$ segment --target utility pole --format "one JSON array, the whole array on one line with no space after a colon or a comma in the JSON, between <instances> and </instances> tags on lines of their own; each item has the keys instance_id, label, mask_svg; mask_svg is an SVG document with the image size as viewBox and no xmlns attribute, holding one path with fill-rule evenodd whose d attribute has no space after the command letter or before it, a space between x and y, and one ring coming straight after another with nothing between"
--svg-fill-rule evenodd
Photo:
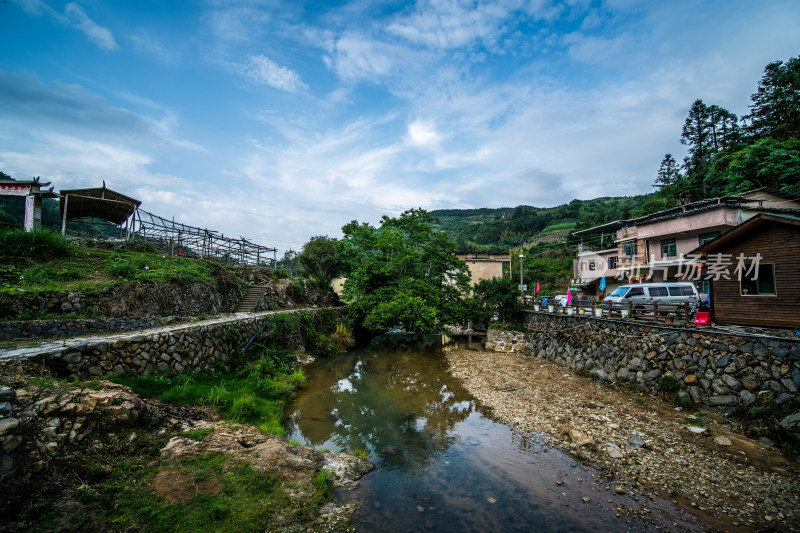
<instances>
[{"instance_id":1,"label":"utility pole","mask_svg":"<svg viewBox=\"0 0 800 533\"><path fill-rule=\"evenodd\" d=\"M520 263L520 289L523 293L524 292L523 285L523 263L524 255L521 250L519 255Z\"/></svg>"}]
</instances>

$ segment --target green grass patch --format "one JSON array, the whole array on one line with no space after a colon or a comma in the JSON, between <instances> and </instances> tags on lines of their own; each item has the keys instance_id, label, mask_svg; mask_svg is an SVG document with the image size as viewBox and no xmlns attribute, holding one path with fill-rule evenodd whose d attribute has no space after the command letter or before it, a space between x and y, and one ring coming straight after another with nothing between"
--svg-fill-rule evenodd
<instances>
[{"instance_id":1,"label":"green grass patch","mask_svg":"<svg viewBox=\"0 0 800 533\"><path fill-rule=\"evenodd\" d=\"M314 480L314 495L313 500L316 505L320 506L330 501L332 497L332 488L333 484L331 471L327 469L322 469L316 476Z\"/></svg>"},{"instance_id":2,"label":"green grass patch","mask_svg":"<svg viewBox=\"0 0 800 533\"><path fill-rule=\"evenodd\" d=\"M214 428L201 428L203 429L191 430L185 431L182 435L186 437L199 442L209 435L214 432Z\"/></svg>"},{"instance_id":3,"label":"green grass patch","mask_svg":"<svg viewBox=\"0 0 800 533\"><path fill-rule=\"evenodd\" d=\"M286 351L263 349L262 356L242 371L225 373L217 375L137 376L116 376L113 381L131 387L138 395L156 398L163 402L181 405L203 405L216 407L227 420L255 425L264 432L276 435L283 435L283 408L292 391L305 380L302 371L294 368L290 360L291 353Z\"/></svg>"}]
</instances>

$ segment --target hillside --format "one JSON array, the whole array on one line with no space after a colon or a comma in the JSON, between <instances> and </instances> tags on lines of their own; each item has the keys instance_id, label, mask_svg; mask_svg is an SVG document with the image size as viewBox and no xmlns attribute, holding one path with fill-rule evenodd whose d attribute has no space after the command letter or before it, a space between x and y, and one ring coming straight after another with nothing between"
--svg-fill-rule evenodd
<instances>
[{"instance_id":1,"label":"hillside","mask_svg":"<svg viewBox=\"0 0 800 533\"><path fill-rule=\"evenodd\" d=\"M506 251L510 248L529 248L535 246L542 248L558 247L568 244L570 233L575 230L633 216L637 216L670 206L670 201L654 193L645 195L625 197L603 197L585 201L577 200L551 208L543 208L521 205L514 208L508 207L495 208L434 210L430 213L439 219L437 227L448 234L463 250L478 251Z\"/></svg>"}]
</instances>

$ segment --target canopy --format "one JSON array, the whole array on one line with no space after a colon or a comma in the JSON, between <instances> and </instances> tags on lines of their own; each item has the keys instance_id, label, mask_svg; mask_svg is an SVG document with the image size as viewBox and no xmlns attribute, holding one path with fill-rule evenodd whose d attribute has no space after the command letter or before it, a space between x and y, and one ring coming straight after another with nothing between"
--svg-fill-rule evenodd
<instances>
[{"instance_id":1,"label":"canopy","mask_svg":"<svg viewBox=\"0 0 800 533\"><path fill-rule=\"evenodd\" d=\"M61 190L60 209L62 220L71 220L89 217L104 220L119 225L125 222L136 210L140 206L141 202L105 187L105 182L102 188L97 188L66 190Z\"/></svg>"}]
</instances>

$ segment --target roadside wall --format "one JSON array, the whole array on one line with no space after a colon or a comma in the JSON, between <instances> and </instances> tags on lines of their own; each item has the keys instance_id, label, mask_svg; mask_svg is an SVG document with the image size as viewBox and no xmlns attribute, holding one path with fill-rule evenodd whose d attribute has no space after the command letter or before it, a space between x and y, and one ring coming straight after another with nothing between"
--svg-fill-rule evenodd
<instances>
[{"instance_id":1,"label":"roadside wall","mask_svg":"<svg viewBox=\"0 0 800 533\"><path fill-rule=\"evenodd\" d=\"M699 328L673 328L591 317L558 315L529 311L526 315L527 333L524 347L528 353L549 359L578 371L587 370L606 382L627 382L649 388L658 388L659 379L667 373L677 379L681 390L689 394L695 403L724 408L730 412L740 408L798 403L800 387L800 343L790 338L758 337L705 331ZM509 342L496 332L489 331L488 348L494 335L508 348ZM517 351L518 341L505 351Z\"/></svg>"},{"instance_id":2,"label":"roadside wall","mask_svg":"<svg viewBox=\"0 0 800 533\"><path fill-rule=\"evenodd\" d=\"M32 338L55 338L85 336L103 333L115 333L153 328L175 323L185 322L190 319L182 317L167 317L163 318L149 317L125 317L121 318L97 319L47 320L19 321L0 321L0 340Z\"/></svg>"},{"instance_id":3,"label":"roadside wall","mask_svg":"<svg viewBox=\"0 0 800 533\"><path fill-rule=\"evenodd\" d=\"M163 373L205 372L217 369L237 368L240 351L254 335L254 343L265 342L268 335L278 329L281 333L280 347L305 351L302 342L300 314L307 313L311 321L315 323L320 313L342 314L344 308L334 309L308 309L267 314L256 317L170 328L148 334L134 334L121 338L94 341L41 352L23 359L7 360L0 362L0 374L11 374L17 372L37 372L46 371L61 377L77 376L84 379L100 376L111 376L126 373L137 375L149 375L156 372ZM258 331L269 322L262 332Z\"/></svg>"}]
</instances>

